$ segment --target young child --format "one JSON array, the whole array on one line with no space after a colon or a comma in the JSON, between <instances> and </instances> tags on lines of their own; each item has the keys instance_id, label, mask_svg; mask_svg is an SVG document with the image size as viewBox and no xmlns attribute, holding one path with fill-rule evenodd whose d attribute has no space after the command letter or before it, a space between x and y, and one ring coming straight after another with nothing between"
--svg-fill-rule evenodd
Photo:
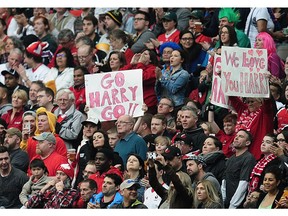
<instances>
[{"instance_id":1,"label":"young child","mask_svg":"<svg viewBox=\"0 0 288 216\"><path fill-rule=\"evenodd\" d=\"M110 128L107 132L109 138L109 142L110 146L114 149L116 145L116 144L119 139L118 133L116 127L111 127L113 128Z\"/></svg>"},{"instance_id":2,"label":"young child","mask_svg":"<svg viewBox=\"0 0 288 216\"><path fill-rule=\"evenodd\" d=\"M19 198L24 207L21 208L27 208L28 200L30 196L35 194L43 188L51 179L51 178L47 176L48 172L47 168L44 163L41 159L35 159L31 161L30 165L30 169L32 173L31 177L30 177L29 181L24 184L21 192L19 196Z\"/></svg>"}]
</instances>

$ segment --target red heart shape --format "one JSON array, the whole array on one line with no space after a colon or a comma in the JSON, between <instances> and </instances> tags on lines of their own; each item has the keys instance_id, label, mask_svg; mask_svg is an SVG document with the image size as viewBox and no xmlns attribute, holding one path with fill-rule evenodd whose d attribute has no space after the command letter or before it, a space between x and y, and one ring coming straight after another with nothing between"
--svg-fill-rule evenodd
<instances>
[{"instance_id":1,"label":"red heart shape","mask_svg":"<svg viewBox=\"0 0 288 216\"><path fill-rule=\"evenodd\" d=\"M256 50L256 51L259 57L260 56L264 53L263 52L262 50Z\"/></svg>"},{"instance_id":2,"label":"red heart shape","mask_svg":"<svg viewBox=\"0 0 288 216\"><path fill-rule=\"evenodd\" d=\"M253 50L252 49L248 51L248 54L252 56L253 56Z\"/></svg>"}]
</instances>

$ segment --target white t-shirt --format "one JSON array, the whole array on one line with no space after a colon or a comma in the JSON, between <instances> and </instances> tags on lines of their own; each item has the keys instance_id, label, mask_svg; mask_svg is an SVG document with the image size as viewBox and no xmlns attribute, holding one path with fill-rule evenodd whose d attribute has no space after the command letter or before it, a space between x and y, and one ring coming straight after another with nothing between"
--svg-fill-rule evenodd
<instances>
[{"instance_id":1,"label":"white t-shirt","mask_svg":"<svg viewBox=\"0 0 288 216\"><path fill-rule=\"evenodd\" d=\"M252 49L254 46L255 40L258 33L257 26L257 21L262 19L267 21L267 29L271 31L275 30L274 29L274 24L272 19L271 18L267 8L252 8L251 7L250 12L247 18L245 28L245 33L248 37L250 40ZM248 33L249 25L251 20L251 27L250 25L249 35ZM252 16L252 21L251 19Z\"/></svg>"},{"instance_id":2,"label":"white t-shirt","mask_svg":"<svg viewBox=\"0 0 288 216\"><path fill-rule=\"evenodd\" d=\"M48 74L50 72L50 68L43 64L42 64L33 72L32 68L30 68L26 70L26 74L28 78L31 82L34 81L40 80L43 81L44 79Z\"/></svg>"},{"instance_id":3,"label":"white t-shirt","mask_svg":"<svg viewBox=\"0 0 288 216\"><path fill-rule=\"evenodd\" d=\"M160 203L162 199L161 198L153 189L154 188L150 187L149 188L145 190L144 195L144 200L143 204L145 204L148 208L149 209L158 209ZM164 183L162 186L166 189L167 189L168 191L169 187L168 185Z\"/></svg>"}]
</instances>

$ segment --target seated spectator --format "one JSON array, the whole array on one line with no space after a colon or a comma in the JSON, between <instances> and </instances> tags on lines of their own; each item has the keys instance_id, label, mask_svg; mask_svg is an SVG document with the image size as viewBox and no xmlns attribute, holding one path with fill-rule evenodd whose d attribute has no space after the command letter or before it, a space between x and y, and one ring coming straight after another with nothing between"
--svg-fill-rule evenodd
<instances>
[{"instance_id":1,"label":"seated spectator","mask_svg":"<svg viewBox=\"0 0 288 216\"><path fill-rule=\"evenodd\" d=\"M85 180L81 181L79 185L80 197L76 203L74 201L73 208L84 208L84 209L88 208L89 201L93 196L96 193L97 189L97 185L95 181L91 179L83 179Z\"/></svg>"},{"instance_id":2,"label":"seated spectator","mask_svg":"<svg viewBox=\"0 0 288 216\"><path fill-rule=\"evenodd\" d=\"M32 81L29 90L29 95L28 93L29 99L26 106L25 107L25 111L32 110L32 111L36 111L39 107L38 103L37 102L37 96L38 90L45 87L45 86L42 81Z\"/></svg>"},{"instance_id":3,"label":"seated spectator","mask_svg":"<svg viewBox=\"0 0 288 216\"><path fill-rule=\"evenodd\" d=\"M22 134L20 130L16 128L11 127L8 129L4 131L6 132L4 141L3 146L7 147L8 151L10 155L10 159L12 166L21 170L26 173L28 168L29 162L29 157L26 151L23 151L20 147L20 143L22 139Z\"/></svg>"},{"instance_id":4,"label":"seated spectator","mask_svg":"<svg viewBox=\"0 0 288 216\"><path fill-rule=\"evenodd\" d=\"M48 172L47 168L44 163L41 159L33 159L30 164L30 168L32 175L30 176L29 181L24 184L22 188L22 190L19 196L20 202L21 202L23 206L22 208L27 208L29 198L34 195L42 189L51 179L47 176Z\"/></svg>"},{"instance_id":5,"label":"seated spectator","mask_svg":"<svg viewBox=\"0 0 288 216\"><path fill-rule=\"evenodd\" d=\"M5 137L6 132L4 131L7 129L7 125L6 121L1 118L0 119L0 145L3 145Z\"/></svg>"},{"instance_id":6,"label":"seated spectator","mask_svg":"<svg viewBox=\"0 0 288 216\"><path fill-rule=\"evenodd\" d=\"M87 208L91 209L98 208L103 209L110 208L114 205L122 203L123 199L123 198L119 191L120 187L120 183L121 184L123 180L122 179L119 175L112 173L111 174L107 174L104 179L102 186L102 192L93 195L88 204Z\"/></svg>"},{"instance_id":7,"label":"seated spectator","mask_svg":"<svg viewBox=\"0 0 288 216\"><path fill-rule=\"evenodd\" d=\"M23 113L22 117L23 121L22 128L22 140L20 144L20 148L25 151L27 151L27 145L24 145L25 142L26 144L29 137L33 137L35 135L36 127L36 112L32 111L27 111Z\"/></svg>"},{"instance_id":8,"label":"seated spectator","mask_svg":"<svg viewBox=\"0 0 288 216\"><path fill-rule=\"evenodd\" d=\"M8 113L3 114L1 118L5 120L7 124L7 128L14 127L20 129L18 130L22 130L22 125L23 121L22 116L24 112L24 107L26 104L28 100L28 96L26 92L25 91L21 89L17 89L12 95L12 109L8 111L6 112Z\"/></svg>"},{"instance_id":9,"label":"seated spectator","mask_svg":"<svg viewBox=\"0 0 288 216\"><path fill-rule=\"evenodd\" d=\"M74 73L73 78L74 84L69 89L74 93L75 99L75 105L76 109L83 113L84 113L84 109L86 104L85 89L85 81L84 76L85 74L89 74L88 70L84 67L82 66L78 66L74 68Z\"/></svg>"},{"instance_id":10,"label":"seated spectator","mask_svg":"<svg viewBox=\"0 0 288 216\"><path fill-rule=\"evenodd\" d=\"M12 109L12 106L10 102L8 102L8 90L7 86L2 84L1 82L0 85L0 117L9 110Z\"/></svg>"},{"instance_id":11,"label":"seated spectator","mask_svg":"<svg viewBox=\"0 0 288 216\"><path fill-rule=\"evenodd\" d=\"M138 182L132 179L127 179L123 181L120 186L120 193L123 197L123 201L122 202L118 204L114 204L114 205L110 207L113 209L128 209L126 208L133 209L148 209L146 208L148 207L138 200L137 199L137 189L139 189L140 185Z\"/></svg>"},{"instance_id":12,"label":"seated spectator","mask_svg":"<svg viewBox=\"0 0 288 216\"><path fill-rule=\"evenodd\" d=\"M221 198L220 198L216 188L214 186L209 180L201 180L203 181L199 181L196 186L194 198L195 203L194 206L199 209L215 209L222 208L222 204Z\"/></svg>"},{"instance_id":13,"label":"seated spectator","mask_svg":"<svg viewBox=\"0 0 288 216\"><path fill-rule=\"evenodd\" d=\"M71 188L71 181L73 177L73 168L67 163L61 163L56 169L56 178L50 181L38 192L35 195L31 196L28 202L27 208L45 208L43 209L50 208L56 209L63 208L72 208L73 204L75 200L79 199L80 193L76 190Z\"/></svg>"},{"instance_id":14,"label":"seated spectator","mask_svg":"<svg viewBox=\"0 0 288 216\"><path fill-rule=\"evenodd\" d=\"M39 107L43 107L48 111L53 113L57 108L58 107L55 103L54 105L54 92L51 88L47 87L45 87L40 89L39 89L37 93L37 103Z\"/></svg>"},{"instance_id":15,"label":"seated spectator","mask_svg":"<svg viewBox=\"0 0 288 216\"><path fill-rule=\"evenodd\" d=\"M51 132L55 136L56 142L56 151L61 155L66 158L67 154L67 150L66 146L64 142L55 132L56 120L56 116L52 113L48 111L45 108L41 107L36 111L36 129L34 134L37 136L38 135L44 132ZM28 138L28 140L23 139L21 144L21 148L26 150L29 156L30 160L35 156L36 156L36 149L37 141L33 139L32 135L31 137Z\"/></svg>"},{"instance_id":16,"label":"seated spectator","mask_svg":"<svg viewBox=\"0 0 288 216\"><path fill-rule=\"evenodd\" d=\"M81 130L80 124L85 120L85 116L79 111L75 108L75 98L74 93L70 90L66 88L62 89L60 89L56 94L55 100L56 100L58 107L54 112L54 114L58 117L57 121L59 128L57 128L57 133L64 141L67 148L68 149L73 147L76 148L78 144L79 143L75 143Z\"/></svg>"},{"instance_id":17,"label":"seated spectator","mask_svg":"<svg viewBox=\"0 0 288 216\"><path fill-rule=\"evenodd\" d=\"M55 56L56 56L54 65L55 65L50 71L48 75L44 78L43 82L44 82L46 86L53 86L55 87L54 92L56 92L62 88L69 88L74 85L73 78L74 64L73 57L71 53L70 49L64 47L55 52Z\"/></svg>"}]
</instances>

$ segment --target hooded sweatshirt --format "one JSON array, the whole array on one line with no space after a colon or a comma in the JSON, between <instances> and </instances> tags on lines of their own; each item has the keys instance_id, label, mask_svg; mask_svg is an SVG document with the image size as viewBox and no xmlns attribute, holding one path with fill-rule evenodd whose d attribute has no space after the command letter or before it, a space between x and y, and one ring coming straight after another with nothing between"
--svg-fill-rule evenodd
<instances>
[{"instance_id":1,"label":"hooded sweatshirt","mask_svg":"<svg viewBox=\"0 0 288 216\"><path fill-rule=\"evenodd\" d=\"M53 133L56 139L56 147L55 151L66 158L67 156L67 149L65 144L63 140L56 134L55 133L56 120L56 116L52 113L48 111L43 107L41 107L36 110L36 127L35 136L37 136L41 134L38 127L38 117L39 113L46 113L47 117L48 115L48 120L50 128L49 132ZM33 137L29 137L26 144L27 148L27 150L26 148L30 160L36 156L36 146L38 142L38 141L33 139ZM22 141L20 145L23 146L25 146L25 141Z\"/></svg>"}]
</instances>

